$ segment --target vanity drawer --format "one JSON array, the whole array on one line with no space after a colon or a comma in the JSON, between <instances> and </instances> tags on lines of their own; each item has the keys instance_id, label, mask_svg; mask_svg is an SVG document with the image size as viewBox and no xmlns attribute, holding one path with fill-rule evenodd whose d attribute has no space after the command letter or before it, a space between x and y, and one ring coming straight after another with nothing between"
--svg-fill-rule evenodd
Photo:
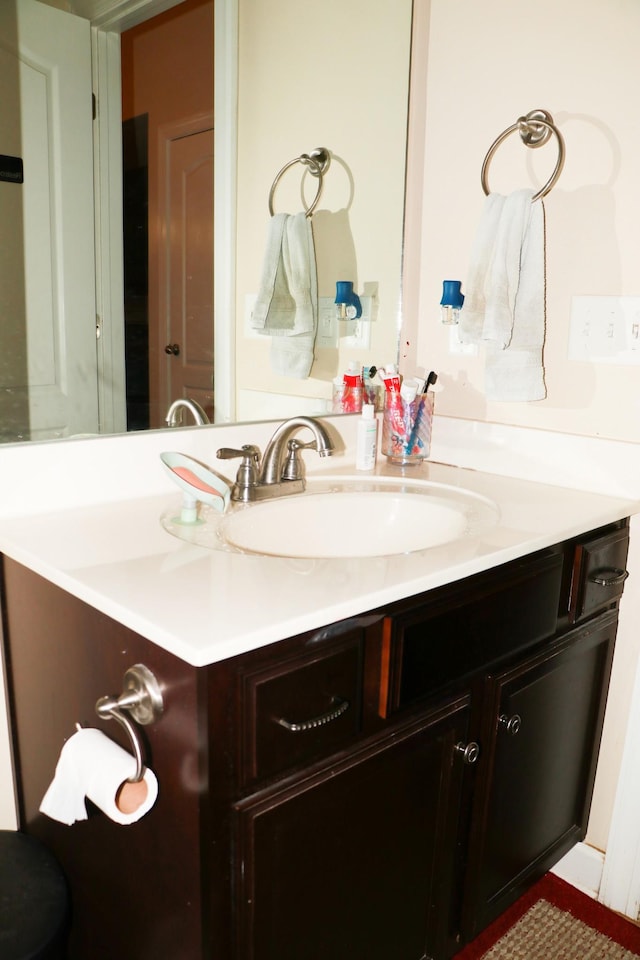
<instances>
[{"instance_id":1,"label":"vanity drawer","mask_svg":"<svg viewBox=\"0 0 640 960\"><path fill-rule=\"evenodd\" d=\"M330 651L305 651L296 657L243 676L244 736L243 779L245 783L270 777L302 764L320 759L340 749L359 733L361 728L361 686L362 630L357 630L332 643Z\"/></svg>"},{"instance_id":2,"label":"vanity drawer","mask_svg":"<svg viewBox=\"0 0 640 960\"><path fill-rule=\"evenodd\" d=\"M574 621L579 621L602 610L619 599L623 592L625 581L628 575L626 566L629 542L627 526L576 545L570 607L570 618Z\"/></svg>"},{"instance_id":3,"label":"vanity drawer","mask_svg":"<svg viewBox=\"0 0 640 960\"><path fill-rule=\"evenodd\" d=\"M456 687L495 664L553 635L556 631L563 562L560 553L550 553L505 566L497 583L495 576L476 580L474 585L448 595L442 602L426 603L421 607L385 619L383 630L378 714L385 719L407 706Z\"/></svg>"}]
</instances>

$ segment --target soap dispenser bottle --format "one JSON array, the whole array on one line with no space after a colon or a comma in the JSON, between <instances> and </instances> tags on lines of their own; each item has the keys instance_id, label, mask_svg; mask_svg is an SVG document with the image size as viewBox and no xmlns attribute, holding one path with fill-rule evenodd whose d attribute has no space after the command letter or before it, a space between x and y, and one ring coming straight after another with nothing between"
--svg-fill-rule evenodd
<instances>
[{"instance_id":1,"label":"soap dispenser bottle","mask_svg":"<svg viewBox=\"0 0 640 960\"><path fill-rule=\"evenodd\" d=\"M377 450L377 422L374 405L365 403L362 407L362 414L357 423L356 446L356 469L366 471L373 470L376 464Z\"/></svg>"}]
</instances>

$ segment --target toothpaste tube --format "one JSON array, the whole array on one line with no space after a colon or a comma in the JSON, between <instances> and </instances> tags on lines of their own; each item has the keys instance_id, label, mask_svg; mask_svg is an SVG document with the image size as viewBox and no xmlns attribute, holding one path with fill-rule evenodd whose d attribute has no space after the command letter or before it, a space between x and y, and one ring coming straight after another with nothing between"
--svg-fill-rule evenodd
<instances>
[{"instance_id":1,"label":"toothpaste tube","mask_svg":"<svg viewBox=\"0 0 640 960\"><path fill-rule=\"evenodd\" d=\"M361 413L363 390L362 369L361 365L351 360L344 375L344 390L342 399L343 413Z\"/></svg>"},{"instance_id":2,"label":"toothpaste tube","mask_svg":"<svg viewBox=\"0 0 640 960\"><path fill-rule=\"evenodd\" d=\"M385 390L385 413L383 419L383 439L385 439L385 446L393 450L402 449L406 432L406 426L404 420L404 406L401 394L401 382L394 365L388 365L384 371L378 371L384 384Z\"/></svg>"}]
</instances>

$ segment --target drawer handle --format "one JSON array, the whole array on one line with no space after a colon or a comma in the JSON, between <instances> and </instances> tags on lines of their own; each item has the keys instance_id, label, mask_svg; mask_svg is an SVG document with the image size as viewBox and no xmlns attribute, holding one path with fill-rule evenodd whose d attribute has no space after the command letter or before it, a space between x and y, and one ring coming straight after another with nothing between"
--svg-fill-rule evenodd
<instances>
[{"instance_id":1,"label":"drawer handle","mask_svg":"<svg viewBox=\"0 0 640 960\"><path fill-rule=\"evenodd\" d=\"M593 573L588 579L592 582L603 587L609 587L616 586L623 583L627 579L629 575L628 571L617 568L601 568Z\"/></svg>"},{"instance_id":2,"label":"drawer handle","mask_svg":"<svg viewBox=\"0 0 640 960\"><path fill-rule=\"evenodd\" d=\"M277 718L275 722L292 732L303 732L323 726L337 719L345 713L350 706L349 701L343 700L337 697L333 697L331 702L334 708L324 714L305 721L295 722L291 722L284 718Z\"/></svg>"}]
</instances>

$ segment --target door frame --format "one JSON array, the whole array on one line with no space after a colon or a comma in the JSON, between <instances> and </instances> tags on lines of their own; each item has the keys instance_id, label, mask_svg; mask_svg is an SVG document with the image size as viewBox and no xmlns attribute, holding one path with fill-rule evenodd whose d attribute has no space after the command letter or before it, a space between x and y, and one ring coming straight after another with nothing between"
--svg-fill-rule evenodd
<instances>
[{"instance_id":1,"label":"door frame","mask_svg":"<svg viewBox=\"0 0 640 960\"><path fill-rule=\"evenodd\" d=\"M114 9L103 10L91 17L93 80L98 107L94 129L94 161L96 228L96 306L98 330L97 353L99 392L100 430L104 433L125 432L126 426L124 335L124 281L122 259L123 234L122 211L122 134L120 33L178 4L182 0L126 0ZM237 116L238 60L238 0L214 0L214 252L214 347L215 423L232 422L235 418L235 279Z\"/></svg>"}]
</instances>

